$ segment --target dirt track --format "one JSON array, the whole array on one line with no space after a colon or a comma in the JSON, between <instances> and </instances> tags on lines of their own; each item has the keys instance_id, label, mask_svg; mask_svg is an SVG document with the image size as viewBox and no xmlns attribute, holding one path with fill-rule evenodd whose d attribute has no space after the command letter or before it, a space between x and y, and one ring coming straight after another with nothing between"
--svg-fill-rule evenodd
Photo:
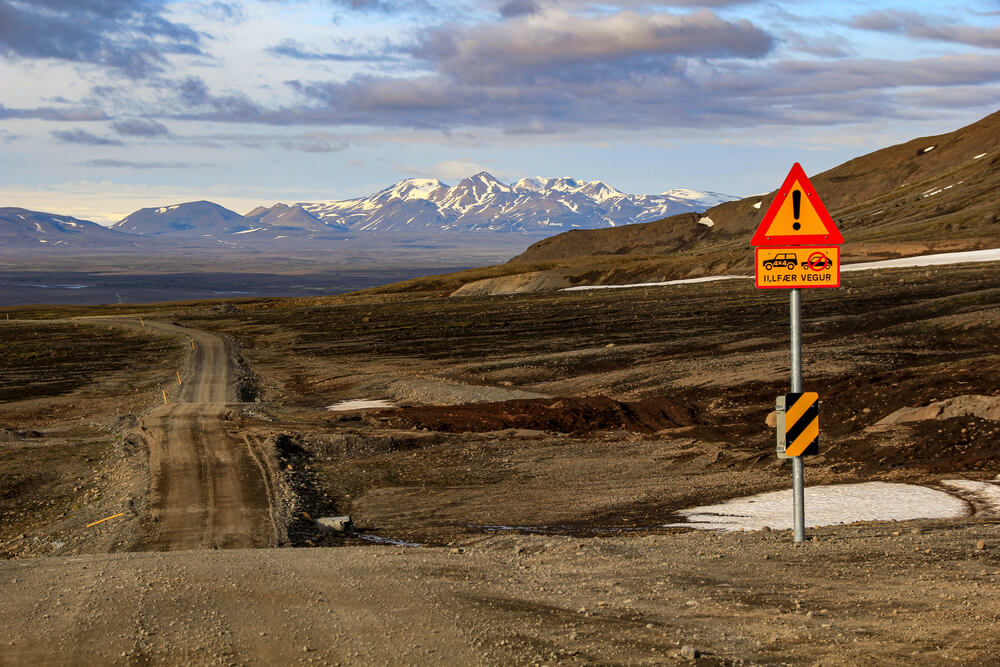
<instances>
[{"instance_id":1,"label":"dirt track","mask_svg":"<svg viewBox=\"0 0 1000 667\"><path fill-rule=\"evenodd\" d=\"M272 495L257 454L253 450L256 442L237 433L234 427L227 426L226 416L235 403L233 359L225 340L216 335L160 322L148 322L147 326L160 333L190 338L192 350L189 366L178 396L167 404L152 411L141 420L140 432L149 446L150 478L149 516L136 549L161 551L206 548L274 547L278 539L272 518Z\"/></svg>"}]
</instances>

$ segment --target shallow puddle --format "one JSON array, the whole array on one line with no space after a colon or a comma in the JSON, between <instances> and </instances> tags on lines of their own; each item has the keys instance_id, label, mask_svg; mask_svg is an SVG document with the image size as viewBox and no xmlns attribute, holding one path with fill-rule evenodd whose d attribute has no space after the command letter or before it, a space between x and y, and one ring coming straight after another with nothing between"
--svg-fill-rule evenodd
<instances>
[{"instance_id":1,"label":"shallow puddle","mask_svg":"<svg viewBox=\"0 0 1000 667\"><path fill-rule=\"evenodd\" d=\"M355 533L354 537L361 539L361 540L377 544L408 547L421 547L426 545L421 543L409 542L368 534Z\"/></svg>"}]
</instances>

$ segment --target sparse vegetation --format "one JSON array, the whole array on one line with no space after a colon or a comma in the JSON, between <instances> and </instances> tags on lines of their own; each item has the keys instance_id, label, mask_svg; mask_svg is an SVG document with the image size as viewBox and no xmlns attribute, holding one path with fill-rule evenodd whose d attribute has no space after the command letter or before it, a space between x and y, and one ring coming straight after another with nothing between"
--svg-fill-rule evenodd
<instances>
[{"instance_id":1,"label":"sparse vegetation","mask_svg":"<svg viewBox=\"0 0 1000 667\"><path fill-rule=\"evenodd\" d=\"M0 403L66 394L113 373L128 369L133 372L172 359L176 354L176 342L145 332L124 330L120 327L100 326L67 322L22 322L0 323L0 346L5 351L0 357Z\"/></svg>"}]
</instances>

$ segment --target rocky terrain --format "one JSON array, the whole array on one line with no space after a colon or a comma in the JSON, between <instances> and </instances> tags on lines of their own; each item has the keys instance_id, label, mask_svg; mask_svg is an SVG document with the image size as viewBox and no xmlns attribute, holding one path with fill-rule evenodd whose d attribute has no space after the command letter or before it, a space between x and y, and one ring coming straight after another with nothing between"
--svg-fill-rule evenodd
<instances>
[{"instance_id":1,"label":"rocky terrain","mask_svg":"<svg viewBox=\"0 0 1000 667\"><path fill-rule=\"evenodd\" d=\"M2 380L0 531L6 624L0 635L7 664L88 663L546 664L724 664L991 663L997 661L998 508L969 497L958 517L810 527L807 542L794 546L788 530L710 533L675 526L690 507L789 487L789 464L776 459L768 414L788 383L787 295L755 291L747 281L624 290L456 298L441 294L369 294L303 299L63 310L13 309L0 326L15 347ZM806 387L821 393L821 451L806 462L806 487L882 481L946 490L948 479L988 484L997 477L998 391L995 346L1000 289L992 264L847 273L841 290L811 290L803 299ZM156 491L185 468L155 466L158 418L190 412L203 424L221 423L223 449L193 448L209 481L241 447L258 455L264 468L236 467L249 490L260 474L286 509L255 525L278 524L281 546L246 549L254 540L211 540L193 549L163 552L166 517ZM215 404L220 368L253 388ZM193 363L213 340L231 340L226 363ZM353 535L325 530L318 518L351 515ZM167 451L191 442L178 422ZM233 509L211 493L197 507ZM189 526L237 525L196 519Z\"/></svg>"}]
</instances>

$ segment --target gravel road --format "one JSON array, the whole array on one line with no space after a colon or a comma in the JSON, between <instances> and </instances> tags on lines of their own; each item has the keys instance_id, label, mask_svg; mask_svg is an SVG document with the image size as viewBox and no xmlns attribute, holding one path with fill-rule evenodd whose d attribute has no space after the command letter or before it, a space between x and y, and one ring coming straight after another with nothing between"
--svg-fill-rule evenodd
<instances>
[{"instance_id":1,"label":"gravel road","mask_svg":"<svg viewBox=\"0 0 1000 667\"><path fill-rule=\"evenodd\" d=\"M994 524L962 522L877 523L812 530L813 541L793 546L788 531L718 534L698 533L598 538L503 534L455 547L366 547L192 551L40 558L0 562L4 593L0 600L0 663L13 665L66 664L249 664L473 665L486 664L681 664L697 652L700 665L813 664L831 665L884 664L994 664L1000 659L997 602L998 559Z\"/></svg>"},{"instance_id":2,"label":"gravel road","mask_svg":"<svg viewBox=\"0 0 1000 667\"><path fill-rule=\"evenodd\" d=\"M244 437L226 421L226 414L236 406L234 384L235 369L232 351L222 337L211 333L151 320L143 325L161 333L190 339L192 350L176 395L168 397L167 403L144 416L140 423L139 432L149 446L150 484L149 511L144 524L144 534L134 549L162 551L207 548L273 547L278 540L272 518L272 499L252 440ZM134 327L134 319L121 322Z\"/></svg>"}]
</instances>

